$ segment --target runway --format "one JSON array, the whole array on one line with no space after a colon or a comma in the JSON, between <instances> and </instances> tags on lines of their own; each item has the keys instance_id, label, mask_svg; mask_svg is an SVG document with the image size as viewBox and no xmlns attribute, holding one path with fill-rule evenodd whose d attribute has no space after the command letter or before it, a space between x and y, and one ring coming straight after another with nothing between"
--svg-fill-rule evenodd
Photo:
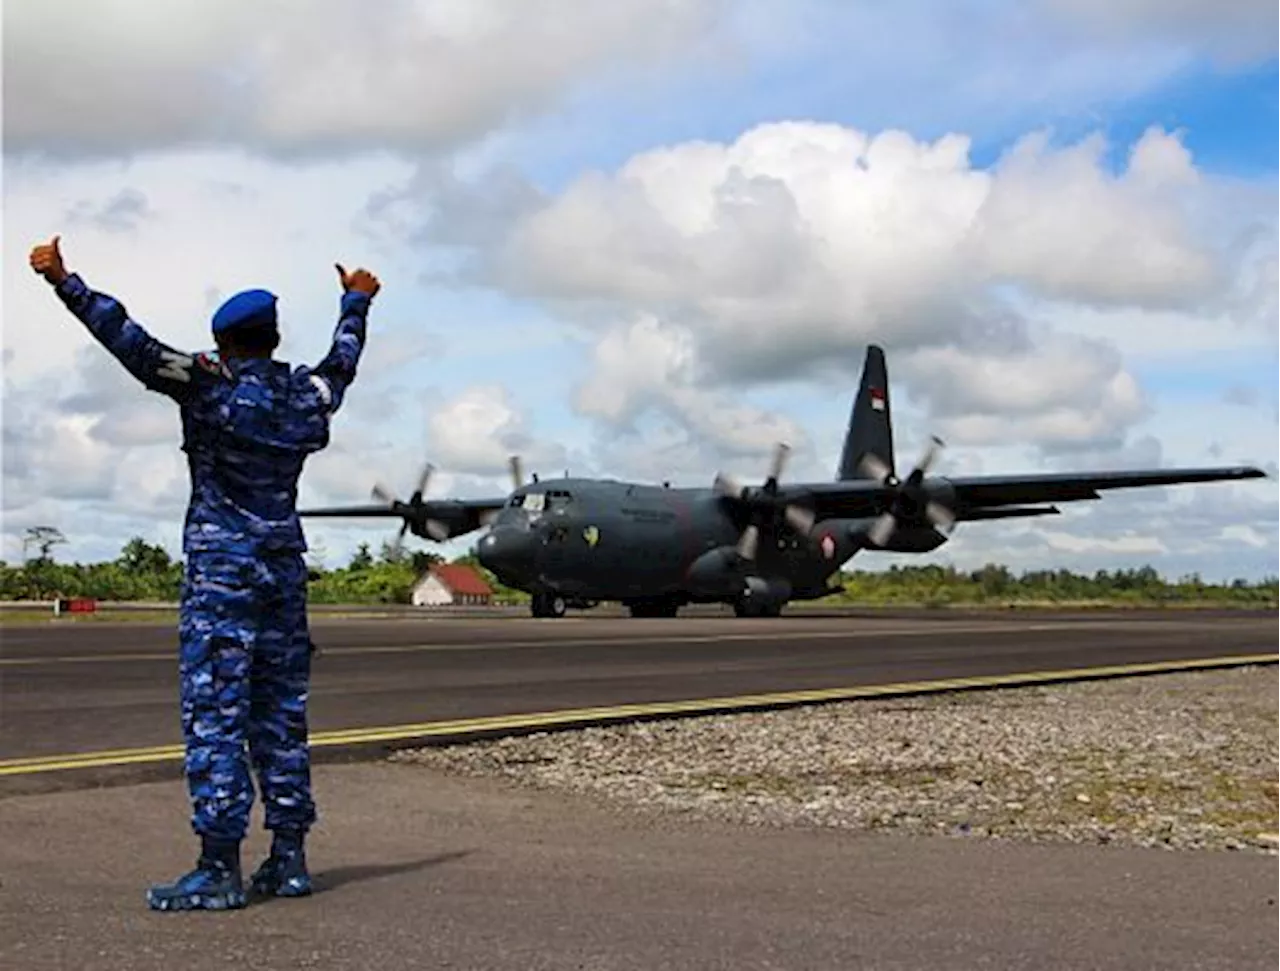
<instances>
[{"instance_id":1,"label":"runway","mask_svg":"<svg viewBox=\"0 0 1280 971\"><path fill-rule=\"evenodd\" d=\"M311 730L315 733L576 709L1007 675L1238 655L1275 654L1278 616L1271 611L1032 611L980 612L922 611L796 613L772 620L707 617L644 620L580 615L563 618L313 620L313 636L320 652L314 664ZM0 672L0 765L11 760L176 745L181 742L177 704L176 636L172 628L150 624L93 624L4 627Z\"/></svg>"}]
</instances>

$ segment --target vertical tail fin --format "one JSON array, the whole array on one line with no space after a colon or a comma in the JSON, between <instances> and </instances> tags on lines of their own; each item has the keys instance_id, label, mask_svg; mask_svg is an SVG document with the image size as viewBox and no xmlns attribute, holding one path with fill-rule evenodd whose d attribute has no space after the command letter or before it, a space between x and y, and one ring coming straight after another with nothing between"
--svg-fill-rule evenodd
<instances>
[{"instance_id":1,"label":"vertical tail fin","mask_svg":"<svg viewBox=\"0 0 1280 971\"><path fill-rule=\"evenodd\" d=\"M838 480L867 479L858 466L863 454L870 452L874 454L892 470L896 471L895 466L887 369L883 349L876 345L868 345L861 381L854 401L838 470Z\"/></svg>"}]
</instances>

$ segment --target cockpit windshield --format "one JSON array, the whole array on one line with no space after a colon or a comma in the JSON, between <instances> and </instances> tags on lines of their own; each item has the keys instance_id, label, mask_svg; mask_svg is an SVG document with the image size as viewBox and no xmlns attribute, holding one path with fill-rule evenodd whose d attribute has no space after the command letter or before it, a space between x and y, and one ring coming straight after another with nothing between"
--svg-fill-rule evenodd
<instances>
[{"instance_id":1,"label":"cockpit windshield","mask_svg":"<svg viewBox=\"0 0 1280 971\"><path fill-rule=\"evenodd\" d=\"M544 491L532 492L512 497L507 505L513 508L522 508L528 512L536 515L546 511L551 511L568 506L573 502L572 494L566 490L558 489L548 489Z\"/></svg>"},{"instance_id":2,"label":"cockpit windshield","mask_svg":"<svg viewBox=\"0 0 1280 971\"><path fill-rule=\"evenodd\" d=\"M549 510L552 510L565 507L571 504L573 500L572 496L567 490L549 489L546 493L546 505Z\"/></svg>"}]
</instances>

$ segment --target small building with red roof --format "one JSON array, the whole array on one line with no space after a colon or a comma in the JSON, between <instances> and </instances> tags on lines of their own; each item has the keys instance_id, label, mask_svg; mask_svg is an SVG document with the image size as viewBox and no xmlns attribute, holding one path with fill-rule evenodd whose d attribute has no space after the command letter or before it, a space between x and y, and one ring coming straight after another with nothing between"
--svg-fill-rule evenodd
<instances>
[{"instance_id":1,"label":"small building with red roof","mask_svg":"<svg viewBox=\"0 0 1280 971\"><path fill-rule=\"evenodd\" d=\"M477 570L467 564L435 564L421 577L412 590L411 599L414 606L426 607L456 605L490 605L493 595L493 590Z\"/></svg>"}]
</instances>

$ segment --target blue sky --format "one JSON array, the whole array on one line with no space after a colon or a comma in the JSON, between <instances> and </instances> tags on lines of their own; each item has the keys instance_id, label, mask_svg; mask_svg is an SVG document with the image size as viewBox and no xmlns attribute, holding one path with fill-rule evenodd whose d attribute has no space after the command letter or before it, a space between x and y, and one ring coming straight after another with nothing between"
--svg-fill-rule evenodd
<instances>
[{"instance_id":1,"label":"blue sky","mask_svg":"<svg viewBox=\"0 0 1280 971\"><path fill-rule=\"evenodd\" d=\"M406 490L426 457L442 469L432 493L502 493L506 452L525 450L527 467L708 484L719 467L760 475L774 436L801 436L792 477L830 476L867 340L889 347L901 462L934 430L952 443L940 473L1039 471L1052 468L1276 462L1277 68L1273 6L1192 4L1158 15L1140 0L1094 5L911 2L893 5L691 0L658 11L646 0L566 11L552 24L538 8L479 4L473 23L445 5L349 50L356 73L318 72L298 51L331 38L352 0L322 0L327 12L302 37L288 19L255 21L255 30L299 43L243 67L257 100L222 86L213 65L254 8L231 2L219 16L178 3L167 41L94 8L72 30L120 34L121 44L80 61L50 44L34 8L8 25L17 39L6 124L6 243L16 251L59 230L92 282L117 289L163 337L203 347L210 292L263 284L281 293L292 327L283 352L306 359L322 353L334 306L331 260L370 264L387 283L374 311L369 361L335 429L334 446L303 477L304 502L364 502L375 476ZM15 558L27 526L53 522L69 535L65 558L103 559L138 532L176 551L184 490L172 415L108 369L21 266L6 270L5 557ZM1276 572L1276 489L1273 481L1110 499L1052 524L971 527L927 561L1084 569L1152 563L1165 572L1256 576ZM311 529L331 564L395 531L392 521ZM114 413L70 413L56 405L67 378L108 388ZM860 137L870 138L868 179L851 178L845 161ZM455 37L456 53L425 57L437 33ZM88 122L80 100L107 75ZM1108 144L1095 159L1086 140L1100 132ZM967 139L963 160L948 145L951 134Z\"/></svg>"}]
</instances>

